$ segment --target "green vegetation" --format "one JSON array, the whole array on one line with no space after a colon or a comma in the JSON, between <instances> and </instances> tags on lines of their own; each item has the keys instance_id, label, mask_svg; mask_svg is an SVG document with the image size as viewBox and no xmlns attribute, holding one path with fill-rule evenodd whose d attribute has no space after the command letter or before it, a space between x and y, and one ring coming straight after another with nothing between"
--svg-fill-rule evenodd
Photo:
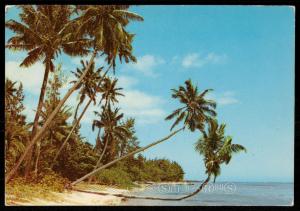
<instances>
[{"instance_id":1,"label":"green vegetation","mask_svg":"<svg viewBox=\"0 0 300 211\"><path fill-rule=\"evenodd\" d=\"M221 164L230 162L233 153L245 150L243 146L236 144L232 144L232 138L224 134L225 124L218 125L216 118L216 102L204 98L211 88L199 93L197 87L193 85L191 80L186 80L185 85L173 90L172 98L179 100L182 106L171 113L165 120L175 119L169 135L144 147L140 147L135 128L135 119L131 117L125 117L118 105L118 98L125 97L122 92L123 88L118 86L118 80L109 71L115 72L117 57L122 62L136 62L136 58L132 54L132 43L134 35L126 31L126 26L132 21L142 21L143 17L128 11L129 5L94 5L90 6L51 5L27 6L21 6L21 23L12 20L6 21L6 26L16 34L8 40L7 48L15 50L26 50L28 54L20 66L28 67L41 59L45 65L44 78L35 115L33 122L26 122L26 116L22 113L25 109L23 104L24 96L22 84L5 79L5 166L7 191L16 195L21 194L21 187L37 192L33 187L27 188L28 184L47 191L62 191L67 184L73 186L84 180L90 183L113 185L121 187L133 187L136 181L142 182L151 181L155 182L176 181L183 181L184 171L178 163L165 159L146 159L140 153L169 139L186 128L191 132L197 132L201 135L195 149L204 157L204 163L208 177L202 185L193 193L181 199L194 195L202 189L213 175L215 180L220 173ZM82 68L72 72L76 79L71 82L72 87L68 90L65 96L60 96L60 91L66 82L61 70L63 64L54 67L53 61L61 51L71 56L91 56L89 61L81 61ZM80 122L92 102L98 105L94 121L90 124L93 131L97 128L96 145L90 144L80 133ZM70 107L64 104L75 91L79 92L78 103ZM99 68L94 60L99 55L104 57L107 63ZM172 131L176 126L183 123L182 128ZM80 106L84 106L82 112L78 115Z\"/></svg>"},{"instance_id":2,"label":"green vegetation","mask_svg":"<svg viewBox=\"0 0 300 211\"><path fill-rule=\"evenodd\" d=\"M71 181L83 176L93 170L97 163L102 164L99 161L99 156L105 148L104 143L105 141L108 151L102 155L104 164L139 147L134 127L135 122L132 117L122 122L123 114L118 114L119 110L115 109L113 113L109 103L107 109L102 114L101 121L95 120L93 125L104 129L104 133L102 138L97 137L97 144L93 146L84 140L81 136L78 128L72 135L52 168L53 159L71 129L71 125L68 120L72 117L71 110L68 106L64 106L62 110L57 114L46 132L41 139L40 154L36 154L33 160L38 159L39 173L30 176L35 179L28 182L36 181L45 182L41 177L46 173L47 180L47 174L52 175L52 169L64 178ZM183 171L177 163L162 159L158 160L147 160L141 154L137 158L131 157L124 161L96 175L95 182L102 184L114 185L122 187L132 186L134 181L178 181L183 179ZM24 150L24 143L14 139L8 133L12 133L18 137L21 141L28 136L30 127L33 123L26 124L25 117L21 113L24 108L22 101L24 100L22 85L16 88L16 84L7 79L6 81L7 97L6 113L8 117L13 114L24 121L15 122L19 124L12 125L7 121L7 125L13 132L6 130L7 134L6 138L7 144L6 167L7 171ZM46 99L41 112L41 119L38 125L43 125L48 116L52 111L60 100L60 95L59 91L63 84L61 72L61 66L59 66L51 76L46 91ZM14 130L20 127L23 128L17 135L18 130ZM22 170L18 175L22 176ZM109 141L114 139L115 143ZM15 146L14 143L22 146ZM98 117L99 113L95 112ZM112 127L108 125L116 125Z\"/></svg>"}]
</instances>

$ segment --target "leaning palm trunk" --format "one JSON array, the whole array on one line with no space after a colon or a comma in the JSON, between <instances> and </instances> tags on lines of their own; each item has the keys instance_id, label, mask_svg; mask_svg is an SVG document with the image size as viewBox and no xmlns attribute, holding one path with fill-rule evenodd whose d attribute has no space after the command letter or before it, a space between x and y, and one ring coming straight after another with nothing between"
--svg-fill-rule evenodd
<instances>
[{"instance_id":1,"label":"leaning palm trunk","mask_svg":"<svg viewBox=\"0 0 300 211\"><path fill-rule=\"evenodd\" d=\"M34 120L33 125L31 136L31 139L33 139L36 133L38 127L38 123L40 115L41 110L42 110L44 98L46 91L47 84L48 80L49 72L50 72L48 63L47 62L45 69L45 71L42 85L40 93L38 105ZM31 167L32 154L33 152L32 148L31 148L26 158L25 175L26 180L28 178ZM29 143L28 144L29 146Z\"/></svg>"},{"instance_id":2,"label":"leaning palm trunk","mask_svg":"<svg viewBox=\"0 0 300 211\"><path fill-rule=\"evenodd\" d=\"M106 151L108 145L108 141L107 139L103 150L94 168L94 170L98 168L103 157ZM94 177L90 177L88 181L89 184L92 180L93 178Z\"/></svg>"},{"instance_id":3,"label":"leaning palm trunk","mask_svg":"<svg viewBox=\"0 0 300 211\"><path fill-rule=\"evenodd\" d=\"M95 192L83 190L77 189L73 187L70 189L80 192L89 193L93 194L102 195L109 195L126 198L140 199L157 200L174 201L179 201L184 199L189 198L195 195L201 191L209 181L210 179L210 177L208 177L199 187L197 190L190 194L183 197L177 198L168 198L152 197L134 196L125 195L121 194L113 194L101 192Z\"/></svg>"},{"instance_id":4,"label":"leaning palm trunk","mask_svg":"<svg viewBox=\"0 0 300 211\"><path fill-rule=\"evenodd\" d=\"M73 133L73 132L80 122L84 114L92 101L91 99L86 105L83 111L79 117L76 121L71 130L66 138L58 151L55 156L51 165L51 169L52 169L56 161L62 150Z\"/></svg>"},{"instance_id":5,"label":"leaning palm trunk","mask_svg":"<svg viewBox=\"0 0 300 211\"><path fill-rule=\"evenodd\" d=\"M39 140L42 135L46 130L51 123L54 118L66 101L70 96L76 89L81 82L83 80L91 66L91 65L95 58L98 50L94 50L94 51L88 65L87 66L84 72L80 78L71 88L64 97L59 103L55 109L50 115L46 121L41 129L37 131L37 133L34 137L26 147L23 154L22 155L19 159L15 166L12 169L7 175L5 178L5 183L9 182L15 174L26 156L32 148L35 143Z\"/></svg>"},{"instance_id":6,"label":"leaning palm trunk","mask_svg":"<svg viewBox=\"0 0 300 211\"><path fill-rule=\"evenodd\" d=\"M37 178L38 172L38 166L40 155L40 151L41 145L40 147L41 144L39 140L36 145L37 149L36 147L37 155L35 163L35 167L34 174L35 178Z\"/></svg>"},{"instance_id":7,"label":"leaning palm trunk","mask_svg":"<svg viewBox=\"0 0 300 211\"><path fill-rule=\"evenodd\" d=\"M76 109L76 112L74 116L74 120L75 122L72 128L67 137L64 141L62 145L55 156L51 165L51 169L52 169L55 163L55 162L60 154L62 150L71 136L75 129L79 124L83 116L90 105L92 101L92 99L91 97L89 101L86 105L83 111L77 120L77 113L80 103L78 105ZM101 80L99 81L98 85L99 87L103 79L106 75L110 67L109 67L104 74Z\"/></svg>"},{"instance_id":8,"label":"leaning palm trunk","mask_svg":"<svg viewBox=\"0 0 300 211\"><path fill-rule=\"evenodd\" d=\"M182 200L193 196L200 192L207 184L209 182L210 178L210 176L208 176L206 180L201 184L197 190L192 193L188 195L177 199L178 200Z\"/></svg>"},{"instance_id":9,"label":"leaning palm trunk","mask_svg":"<svg viewBox=\"0 0 300 211\"><path fill-rule=\"evenodd\" d=\"M125 155L110 162L96 169L82 177L72 183L71 182L71 186L73 186L87 178L93 175L99 171L108 167L119 161L131 156L138 153L143 151L164 141L167 140L182 130L184 130L184 126L183 128L177 130L173 132L167 136L162 139L161 139L146 146L138 149Z\"/></svg>"}]
</instances>

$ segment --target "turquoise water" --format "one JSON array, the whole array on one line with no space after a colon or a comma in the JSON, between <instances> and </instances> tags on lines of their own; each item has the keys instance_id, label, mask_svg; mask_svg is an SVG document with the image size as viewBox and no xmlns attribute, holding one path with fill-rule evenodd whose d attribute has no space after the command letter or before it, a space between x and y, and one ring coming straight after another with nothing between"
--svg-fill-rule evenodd
<instances>
[{"instance_id":1,"label":"turquoise water","mask_svg":"<svg viewBox=\"0 0 300 211\"><path fill-rule=\"evenodd\" d=\"M147 206L156 206L154 205L163 206L290 206L293 204L294 194L294 187L293 183L263 183L221 182L216 184L210 183L198 194L190 198L180 201L168 201L154 200L134 199L130 199L122 204L132 206L136 205ZM170 198L177 198L195 191L199 187L200 183L194 183L191 185L179 185L169 184L148 186L145 190L141 191L133 192L132 195L141 196L148 196Z\"/></svg>"}]
</instances>

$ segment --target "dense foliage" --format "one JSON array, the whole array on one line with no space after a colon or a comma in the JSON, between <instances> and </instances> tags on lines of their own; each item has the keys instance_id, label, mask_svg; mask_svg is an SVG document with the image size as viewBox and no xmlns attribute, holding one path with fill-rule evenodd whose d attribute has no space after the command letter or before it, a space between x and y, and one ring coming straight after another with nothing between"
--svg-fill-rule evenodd
<instances>
[{"instance_id":1,"label":"dense foliage","mask_svg":"<svg viewBox=\"0 0 300 211\"><path fill-rule=\"evenodd\" d=\"M68 180L72 181L92 171L104 148L104 142L108 143L107 151L101 163L106 163L140 147L135 134L134 126L135 122L134 118L129 118L125 119L123 114L118 116L119 109L112 111L110 103L101 115L97 111L95 114L100 117L101 121L95 121L93 125L104 128L104 132L101 138L97 137L97 143L94 147L81 136L79 128L73 133L66 146L51 170L51 166L54 157L71 128L72 110L69 106L64 106L56 116L47 131L42 137L40 155L34 154L34 161L39 155L39 174L34 182L40 182L44 183L51 174L60 175ZM148 160L140 154L136 157L132 156L101 172L95 176L94 182L102 184L110 184L122 186L129 186L138 181L179 181L183 180L184 172L178 163L163 159ZM24 148L24 140L28 139L29 130L33 123L25 123L25 116L21 112L25 109L23 103L24 95L21 83L17 88L15 83L7 79L6 82L6 123L7 127L6 132L6 168L8 170L18 157ZM64 84L63 77L61 73L61 66L58 66L49 80L46 93L46 98L41 113L41 119L38 125L42 125L52 111L60 100L60 90ZM19 175L22 175L22 171L19 171ZM10 119L13 114L14 120ZM113 127L109 127L113 123Z\"/></svg>"},{"instance_id":2,"label":"dense foliage","mask_svg":"<svg viewBox=\"0 0 300 211\"><path fill-rule=\"evenodd\" d=\"M128 32L126 28L131 21L142 21L143 17L128 11L129 5L87 5L81 6L59 5L49 5L27 6L21 5L20 22L10 20L6 22L6 27L13 31L14 35L8 41L6 47L10 49L27 51L27 55L20 66L28 67L41 60L45 66L43 81L33 122L27 122L23 104L24 96L22 84L7 79L5 83L5 158L6 184L13 179L12 185L25 182L22 177L25 176L27 182L38 185L46 189L51 186L58 190L63 190L64 184L70 182L74 185L88 178L90 182L123 186L132 185L135 181L148 182L182 181L185 173L178 163L165 159L147 159L138 153L165 141L186 128L191 132L199 132L201 136L196 146L196 150L204 157L205 170L208 176L205 184L209 181L211 176L215 178L220 174L221 164L230 162L233 153L245 150L242 145L232 144L232 139L224 134L225 124L218 125L216 118L216 103L204 97L211 89L198 92L198 87L193 85L191 80L185 80L185 85L173 90L172 97L181 103L181 107L173 111L165 120L175 119L170 130L183 122L182 128L174 131L167 136L144 147L139 146L139 142L135 129L135 118L125 117L118 105L118 97L126 97L122 92L123 88L118 86L118 79L108 72L111 68L115 72L117 58L122 62L136 62L132 46L134 34ZM72 86L63 97L59 94L65 82L61 74L61 65L55 67L53 61L62 51L71 56L82 56L90 54L91 58L87 61L81 61L82 68L72 72L75 76L75 80L71 81ZM80 133L80 122L91 102L98 105L91 127L93 131L97 129L95 145L90 144ZM76 105L68 106L64 103L76 90L79 95L79 100ZM99 55L105 59L105 64L98 68L95 59ZM200 192L202 186L188 197ZM79 110L84 105L82 112L78 114Z\"/></svg>"}]
</instances>

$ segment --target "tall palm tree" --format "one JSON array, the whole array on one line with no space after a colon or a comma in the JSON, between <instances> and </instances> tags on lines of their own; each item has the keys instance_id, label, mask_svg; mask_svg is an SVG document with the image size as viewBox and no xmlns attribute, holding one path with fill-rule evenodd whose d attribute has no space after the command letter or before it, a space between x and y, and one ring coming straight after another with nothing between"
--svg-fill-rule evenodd
<instances>
[{"instance_id":1,"label":"tall palm tree","mask_svg":"<svg viewBox=\"0 0 300 211\"><path fill-rule=\"evenodd\" d=\"M198 129L202 131L204 127L206 122L212 117L217 115L214 109L216 108L216 104L214 101L205 99L205 95L213 89L205 89L202 93L198 93L198 88L192 84L191 80L187 80L184 85L187 87L179 86L179 90L172 89L173 92L172 97L179 100L184 106L177 109L171 114L165 118L166 120L170 120L176 117L176 120L172 126L171 130L179 123L184 119L184 125L187 125L192 132L196 129Z\"/></svg>"},{"instance_id":2,"label":"tall palm tree","mask_svg":"<svg viewBox=\"0 0 300 211\"><path fill-rule=\"evenodd\" d=\"M14 163L23 152L25 148L26 143L28 142L29 134L29 129L31 127L27 125L25 121L25 116L21 112L25 109L23 105L23 101L24 97L22 83L20 83L18 87L16 86L17 82L14 82L6 78L5 85L5 171L9 170Z\"/></svg>"},{"instance_id":3,"label":"tall palm tree","mask_svg":"<svg viewBox=\"0 0 300 211\"><path fill-rule=\"evenodd\" d=\"M44 136L45 137L45 141L50 140L44 144L40 142L37 143L39 148L37 152L34 171L34 175L37 176L38 174L39 165L41 149L42 145L46 147L47 151L45 152L49 151L49 147L53 149L57 149L61 144L65 138L70 132L72 127L67 124L67 119L71 117L71 108L67 106L63 106L63 107L60 111L55 117ZM42 110L41 115L42 119L39 122L40 125L43 125L46 120L53 110L54 109L57 102L49 101L45 103L44 110Z\"/></svg>"},{"instance_id":4,"label":"tall palm tree","mask_svg":"<svg viewBox=\"0 0 300 211\"><path fill-rule=\"evenodd\" d=\"M94 102L95 105L96 101L96 94L98 90L100 92L98 83L101 81L102 77L100 74L103 69L103 67L101 67L96 70L95 69L95 63L93 62L90 67L86 76L77 88L78 90L79 88L79 101L76 108L74 116L74 121L76 121L77 117L78 110L80 105L83 103L87 96ZM76 80L71 81L70 83L76 83L77 81L82 75L88 64L88 61L85 61L85 63L82 59L80 62L82 66L82 69L76 68L76 72L71 71L75 75L76 79Z\"/></svg>"},{"instance_id":5,"label":"tall palm tree","mask_svg":"<svg viewBox=\"0 0 300 211\"><path fill-rule=\"evenodd\" d=\"M216 115L214 108L216 107L216 103L211 100L206 100L204 97L209 90L205 90L205 91L199 94L198 92L198 88L193 86L191 81L188 80L185 82L186 88L179 86L178 90L173 89L173 93L172 97L180 100L180 102L184 104L184 106L176 110L170 115L166 117L166 120L169 120L179 115L179 116L175 121L171 128L171 130L181 121L185 118L183 127L173 132L167 136L144 147L137 149L102 166L98 168L86 175L73 182L72 185L74 185L82 181L88 177L103 169L112 165L117 162L149 148L163 142L167 140L179 132L185 129L187 124L189 130L194 131L195 129L199 129L203 130L205 121L206 123L211 117Z\"/></svg>"},{"instance_id":6,"label":"tall palm tree","mask_svg":"<svg viewBox=\"0 0 300 211\"><path fill-rule=\"evenodd\" d=\"M135 123L135 119L133 118L127 118L126 121L121 124L128 129L129 132L130 130L130 134L127 138L120 140L118 152L119 152L119 157L121 157L127 153L128 153L139 148L139 141L138 143L137 138L135 135L135 129L134 127Z\"/></svg>"},{"instance_id":7,"label":"tall palm tree","mask_svg":"<svg viewBox=\"0 0 300 211\"><path fill-rule=\"evenodd\" d=\"M37 130L39 118L43 102L48 79L49 73L54 71L54 66L53 61L55 58L62 50L69 55L78 55L82 56L87 54L89 51L85 48L90 46L88 39L78 39L71 34L72 32L69 27L65 27L69 23L72 12L69 5L41 5L35 6L28 5L19 7L23 10L20 14L21 23L14 20L10 20L5 23L5 26L13 31L16 35L9 39L6 47L15 50L24 50L28 52L28 54L20 65L22 67L28 67L41 60L45 64L44 76L34 121L31 138L35 136ZM27 163L25 173L27 177L30 170L31 164L32 150L30 150L27 157Z\"/></svg>"},{"instance_id":8,"label":"tall palm tree","mask_svg":"<svg viewBox=\"0 0 300 211\"><path fill-rule=\"evenodd\" d=\"M125 59L125 62L136 61L136 59L132 54L132 43L134 35L127 32L125 29L130 20L144 20L140 16L131 14L127 11L128 7L120 6L108 6L98 5L96 6L92 5L81 10L84 12L69 25L73 27L65 27L68 28L72 28L76 33L71 33L71 37L73 36L82 38L88 36L93 40L93 52L87 67L86 68L79 81L75 84L69 90L57 106L43 126L32 139L26 148L23 155L20 158L16 164L6 176L5 183L9 182L16 172L23 161L34 145L40 138L60 109L84 78L88 71L98 52L102 52L103 55L107 55L106 59L109 64L115 67L115 60L118 55L120 60ZM82 27L88 30L85 30L80 27ZM65 51L68 48L64 47ZM75 45L74 49L76 49Z\"/></svg>"},{"instance_id":9,"label":"tall palm tree","mask_svg":"<svg viewBox=\"0 0 300 211\"><path fill-rule=\"evenodd\" d=\"M42 119L39 122L39 126L43 125L60 100L60 96L59 89L63 86L63 82L60 78L61 64L56 69L56 70L52 76L52 78L49 82L49 86L47 88L47 100L43 104L43 108L41 111L41 115ZM50 134L46 137L50 137L50 140L54 139L58 140L56 136L60 137L59 140L62 138L65 137L67 132L70 131L70 126L66 125L66 121L70 116L70 110L67 106L63 106L59 113L55 117L51 124L50 123L48 130L44 134L44 136ZM34 173L37 177L39 163L40 153L42 143L38 140L36 150L36 156L34 168ZM47 138L42 140L47 142Z\"/></svg>"},{"instance_id":10,"label":"tall palm tree","mask_svg":"<svg viewBox=\"0 0 300 211\"><path fill-rule=\"evenodd\" d=\"M189 198L195 195L201 191L210 180L213 175L214 179L214 183L217 176L220 175L221 164L226 163L224 164L229 164L232 157L233 153L237 153L243 151L247 152L244 146L237 144L232 144L232 138L224 135L225 131L225 124L222 124L219 126L216 119L212 118L208 120L209 127L208 125L208 133L203 129L203 135L197 142L195 148L200 154L204 156L205 167L206 169L206 173L208 176L199 187L197 190L192 193L182 197L178 198L169 198L153 197L133 196L129 196L121 194L111 194L116 196L128 198L146 199L153 200L164 200L177 201ZM77 184L76 180L72 185ZM107 163L106 167L110 166Z\"/></svg>"},{"instance_id":11,"label":"tall palm tree","mask_svg":"<svg viewBox=\"0 0 300 211\"><path fill-rule=\"evenodd\" d=\"M72 134L75 130L79 124L81 120L87 109L91 103L92 102L96 103L96 94L101 91L101 87L99 87L103 79L103 76L101 76L101 71L103 70L103 66L97 69L95 69L95 63L93 62L89 69L89 70L86 76L82 81L82 82L75 88L80 90L79 93L80 99L75 111L73 123L73 126L68 135L63 142L56 154L51 165L52 169L58 157L63 149L67 143ZM89 63L82 60L81 59L82 69L76 68L76 72L72 72L75 76L77 79L70 82L74 84L78 82L78 81L82 76L83 72L88 64ZM77 118L77 114L79 106L83 103L86 97L87 96L88 96L90 100L89 101L84 108L78 119Z\"/></svg>"},{"instance_id":12,"label":"tall palm tree","mask_svg":"<svg viewBox=\"0 0 300 211\"><path fill-rule=\"evenodd\" d=\"M212 176L214 177L214 183L217 176L219 176L221 172L221 164L225 163L227 165L230 161L232 157L233 153L237 153L243 151L247 152L244 146L237 144L232 144L232 138L229 136L225 136L225 124L218 125L217 119L210 119L209 122L207 132L204 129L203 136L196 142L195 150L204 156L204 160L206 171L206 173L208 176L204 182L200 186L197 190L190 194L178 199L180 200L188 198L193 196L200 192L204 187L208 183Z\"/></svg>"},{"instance_id":13,"label":"tall palm tree","mask_svg":"<svg viewBox=\"0 0 300 211\"><path fill-rule=\"evenodd\" d=\"M102 94L101 99L99 103L99 106L104 99L105 103L103 107L102 106L102 111L104 111L107 107L107 105L111 105L111 103L114 104L118 102L117 96L124 96L120 91L124 88L116 87L118 79L112 79L109 77L105 77L103 83L104 84L100 87ZM101 127L99 127L98 134L96 138L98 140L100 140L101 132ZM97 115L97 112L96 113Z\"/></svg>"},{"instance_id":14,"label":"tall palm tree","mask_svg":"<svg viewBox=\"0 0 300 211\"><path fill-rule=\"evenodd\" d=\"M107 108L101 114L97 112L94 113L99 117L100 117L100 120L94 120L93 123L92 128L94 131L95 127L102 128L104 129L104 148L103 148L100 156L95 167L95 169L99 166L102 159L106 151L106 150L108 146L108 152L107 161L109 161L115 158L116 154L117 141L127 139L131 134L127 127L125 127L125 125L120 124L120 120L124 117L122 112L120 115L118 107L113 110L112 111L110 104L109 104Z\"/></svg>"}]
</instances>

